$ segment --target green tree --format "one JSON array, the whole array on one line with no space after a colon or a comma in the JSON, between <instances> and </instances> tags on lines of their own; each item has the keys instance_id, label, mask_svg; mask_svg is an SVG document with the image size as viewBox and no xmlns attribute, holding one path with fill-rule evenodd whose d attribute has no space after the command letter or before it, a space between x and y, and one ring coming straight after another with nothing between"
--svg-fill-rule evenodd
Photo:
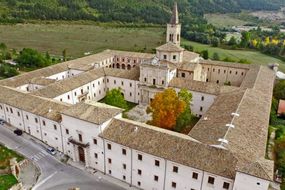
<instances>
[{"instance_id":1,"label":"green tree","mask_svg":"<svg viewBox=\"0 0 285 190\"><path fill-rule=\"evenodd\" d=\"M64 49L62 53L63 59L63 61L66 61L67 59L67 49Z\"/></svg>"},{"instance_id":2,"label":"green tree","mask_svg":"<svg viewBox=\"0 0 285 190\"><path fill-rule=\"evenodd\" d=\"M283 99L285 99L285 80L279 80L276 84L274 88L273 95L274 93L274 97L278 100Z\"/></svg>"},{"instance_id":3,"label":"green tree","mask_svg":"<svg viewBox=\"0 0 285 190\"><path fill-rule=\"evenodd\" d=\"M113 89L109 91L106 93L106 97L104 98L104 102L109 105L115 106L123 109L127 109L127 104L126 100L125 100L120 88L116 89Z\"/></svg>"},{"instance_id":4,"label":"green tree","mask_svg":"<svg viewBox=\"0 0 285 190\"><path fill-rule=\"evenodd\" d=\"M209 58L209 54L208 50L204 50L201 52L201 56L205 59L207 60Z\"/></svg>"},{"instance_id":5,"label":"green tree","mask_svg":"<svg viewBox=\"0 0 285 190\"><path fill-rule=\"evenodd\" d=\"M7 50L7 47L5 43L0 43L0 50L4 51Z\"/></svg>"},{"instance_id":6,"label":"green tree","mask_svg":"<svg viewBox=\"0 0 285 190\"><path fill-rule=\"evenodd\" d=\"M213 47L219 47L220 46L220 42L219 38L215 37L213 37L211 43Z\"/></svg>"},{"instance_id":7,"label":"green tree","mask_svg":"<svg viewBox=\"0 0 285 190\"><path fill-rule=\"evenodd\" d=\"M237 44L237 43L236 39L233 35L228 42L227 44L230 46L236 46Z\"/></svg>"},{"instance_id":8,"label":"green tree","mask_svg":"<svg viewBox=\"0 0 285 190\"><path fill-rule=\"evenodd\" d=\"M184 111L179 115L176 121L175 131L180 132L188 125L191 123L192 117L191 113L190 104L192 100L192 94L186 89L181 89L178 94L179 99L183 101L183 103L184 101L186 106Z\"/></svg>"},{"instance_id":9,"label":"green tree","mask_svg":"<svg viewBox=\"0 0 285 190\"><path fill-rule=\"evenodd\" d=\"M220 57L218 53L216 51L213 55L213 60L215 60L219 61L220 59Z\"/></svg>"},{"instance_id":10,"label":"green tree","mask_svg":"<svg viewBox=\"0 0 285 190\"><path fill-rule=\"evenodd\" d=\"M249 46L251 37L251 33L249 32L242 32L242 35L240 45L241 47L245 48Z\"/></svg>"},{"instance_id":11,"label":"green tree","mask_svg":"<svg viewBox=\"0 0 285 190\"><path fill-rule=\"evenodd\" d=\"M28 48L24 48L17 57L16 62L18 62L20 66L22 66L32 68L38 68L45 67L49 65L50 65L50 61L45 58L42 54L37 51L33 49Z\"/></svg>"}]
</instances>

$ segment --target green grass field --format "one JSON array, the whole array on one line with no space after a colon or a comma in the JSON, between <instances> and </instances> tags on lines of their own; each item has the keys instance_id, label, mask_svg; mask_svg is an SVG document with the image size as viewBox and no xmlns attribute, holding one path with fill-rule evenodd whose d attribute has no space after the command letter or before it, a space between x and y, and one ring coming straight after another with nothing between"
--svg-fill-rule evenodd
<instances>
[{"instance_id":1,"label":"green grass field","mask_svg":"<svg viewBox=\"0 0 285 190\"><path fill-rule=\"evenodd\" d=\"M84 56L84 52L88 52L95 53L107 49L112 49L132 51L142 51L151 52L152 50L165 42L164 36L165 28L152 27L136 28L103 26L99 26L94 24L83 24L70 22L70 24L64 23L36 24L0 25L0 42L6 43L9 48L13 48L20 50L25 47L35 48L36 49L43 52L49 51L48 52L55 55L61 55L63 50L67 48L67 56L74 58ZM195 51L199 51L208 49L211 57L215 51L218 53L221 59L228 57L235 60L246 59L252 62L265 65L269 63L280 63L281 70L285 71L285 63L280 60L255 51L227 50L184 40L182 44L189 44L195 47Z\"/></svg>"},{"instance_id":2,"label":"green grass field","mask_svg":"<svg viewBox=\"0 0 285 190\"><path fill-rule=\"evenodd\" d=\"M235 50L231 50L214 47L207 45L194 42L184 41L183 40L182 44L190 45L194 47L194 51L199 52L203 50L208 50L209 52L209 56L212 57L215 52L219 54L221 60L227 57L228 57L237 61L241 59L246 59L253 63L257 64L266 65L270 63L276 63L280 64L279 69L285 72L285 62L284 62L279 59L266 55L256 51L251 51Z\"/></svg>"},{"instance_id":3,"label":"green grass field","mask_svg":"<svg viewBox=\"0 0 285 190\"><path fill-rule=\"evenodd\" d=\"M107 49L112 49L134 51L143 51L146 47L145 51L149 52L154 48L158 46L164 42L163 34L164 28L147 27L145 28L133 28L111 27L105 26L105 27L88 24L78 24L74 23L70 24L61 24L54 23L52 24L28 24L6 25L0 25L0 42L6 43L9 48L13 48L20 50L25 47L31 47L43 52L47 51L52 54L61 55L63 50L67 48L67 55L73 57L79 57L84 56L84 52L88 52L95 53Z\"/></svg>"},{"instance_id":4,"label":"green grass field","mask_svg":"<svg viewBox=\"0 0 285 190\"><path fill-rule=\"evenodd\" d=\"M24 158L24 157L9 149L1 145L0 146L0 169L4 169L10 165L10 159L13 158L17 158L17 160L18 162L23 160Z\"/></svg>"},{"instance_id":5,"label":"green grass field","mask_svg":"<svg viewBox=\"0 0 285 190\"><path fill-rule=\"evenodd\" d=\"M210 23L217 27L222 28L226 27L225 28L234 26L238 26L243 25L249 23L246 21L242 20L238 18L234 18L229 14L206 14L205 17L209 23Z\"/></svg>"},{"instance_id":6,"label":"green grass field","mask_svg":"<svg viewBox=\"0 0 285 190\"><path fill-rule=\"evenodd\" d=\"M9 175L0 175L0 190L6 190L10 188L14 185L18 183L17 179L11 174Z\"/></svg>"}]
</instances>

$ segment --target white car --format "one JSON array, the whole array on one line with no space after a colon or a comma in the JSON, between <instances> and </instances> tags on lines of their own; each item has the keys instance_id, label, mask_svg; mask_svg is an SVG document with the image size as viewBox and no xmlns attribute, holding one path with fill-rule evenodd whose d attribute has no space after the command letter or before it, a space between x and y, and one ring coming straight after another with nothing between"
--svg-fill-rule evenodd
<instances>
[{"instance_id":1,"label":"white car","mask_svg":"<svg viewBox=\"0 0 285 190\"><path fill-rule=\"evenodd\" d=\"M52 155L56 155L56 150L52 147L48 147L47 150L48 153Z\"/></svg>"}]
</instances>

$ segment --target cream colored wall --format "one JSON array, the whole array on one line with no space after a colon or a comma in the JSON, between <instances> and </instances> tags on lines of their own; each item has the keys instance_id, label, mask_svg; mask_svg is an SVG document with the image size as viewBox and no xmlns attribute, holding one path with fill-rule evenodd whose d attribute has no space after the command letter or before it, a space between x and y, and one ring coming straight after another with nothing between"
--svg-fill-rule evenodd
<instances>
[{"instance_id":1,"label":"cream colored wall","mask_svg":"<svg viewBox=\"0 0 285 190\"><path fill-rule=\"evenodd\" d=\"M166 42L169 42L170 40L170 34L173 34L174 38L173 36L173 43L178 44L176 45L180 45L180 43L181 35L180 37L181 29L181 24L174 25L170 24L167 24ZM179 39L177 39L177 37L179 34Z\"/></svg>"},{"instance_id":2,"label":"cream colored wall","mask_svg":"<svg viewBox=\"0 0 285 190\"><path fill-rule=\"evenodd\" d=\"M237 68L220 66L218 65L212 65L202 64L203 71L207 73L207 80L205 81L209 82L218 83L216 84L224 85L225 82L231 82L231 85L234 86L240 86L246 74L247 70L248 69Z\"/></svg>"}]
</instances>

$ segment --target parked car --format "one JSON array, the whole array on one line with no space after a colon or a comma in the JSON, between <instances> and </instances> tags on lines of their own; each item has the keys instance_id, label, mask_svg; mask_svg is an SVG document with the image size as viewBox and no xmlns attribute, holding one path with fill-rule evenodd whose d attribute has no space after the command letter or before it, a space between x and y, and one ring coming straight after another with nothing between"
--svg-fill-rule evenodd
<instances>
[{"instance_id":1,"label":"parked car","mask_svg":"<svg viewBox=\"0 0 285 190\"><path fill-rule=\"evenodd\" d=\"M48 147L47 150L48 153L52 155L56 155L56 150L52 147Z\"/></svg>"},{"instance_id":2,"label":"parked car","mask_svg":"<svg viewBox=\"0 0 285 190\"><path fill-rule=\"evenodd\" d=\"M5 123L5 121L1 119L0 120L0 125L4 125Z\"/></svg>"},{"instance_id":3,"label":"parked car","mask_svg":"<svg viewBox=\"0 0 285 190\"><path fill-rule=\"evenodd\" d=\"M23 133L23 131L19 129L15 129L17 130L14 130L14 133L19 136L21 136Z\"/></svg>"}]
</instances>

